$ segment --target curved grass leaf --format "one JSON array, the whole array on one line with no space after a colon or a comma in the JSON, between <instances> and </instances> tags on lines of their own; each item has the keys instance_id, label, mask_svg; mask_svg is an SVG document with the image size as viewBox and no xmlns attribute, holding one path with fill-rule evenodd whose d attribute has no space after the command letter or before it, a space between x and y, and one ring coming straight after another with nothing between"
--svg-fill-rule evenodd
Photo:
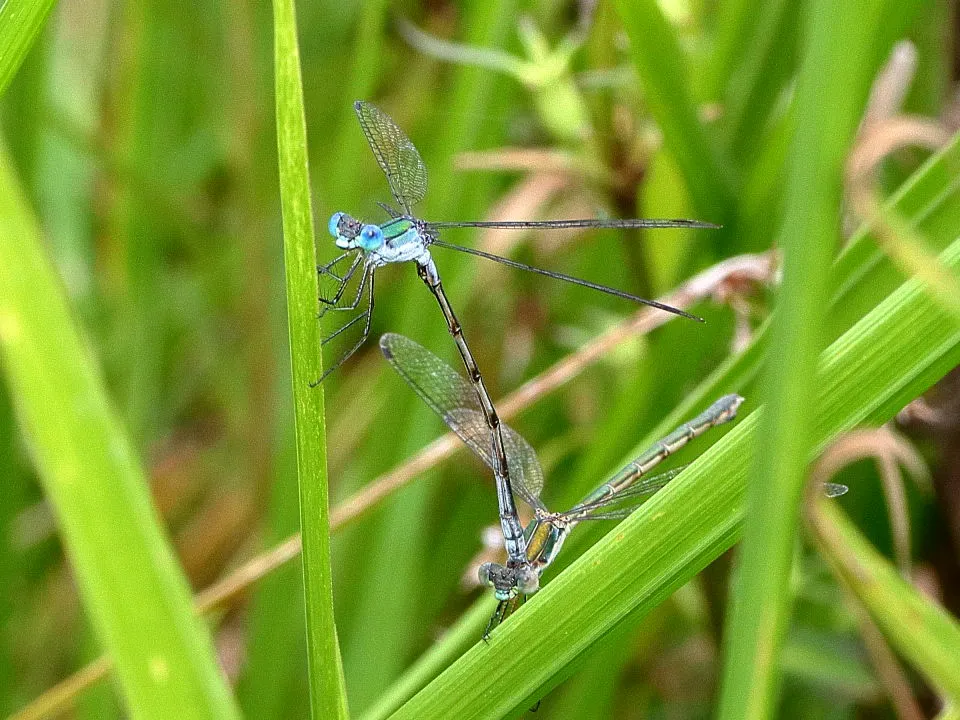
<instances>
[{"instance_id":1,"label":"curved grass leaf","mask_svg":"<svg viewBox=\"0 0 960 720\"><path fill-rule=\"evenodd\" d=\"M960 698L960 674L956 671L960 655L960 625L950 614L903 579L893 564L879 554L838 508L818 500L809 514L811 526L822 548L853 593L863 602L891 645L923 672L930 682L953 699Z\"/></svg>"},{"instance_id":2,"label":"curved grass leaf","mask_svg":"<svg viewBox=\"0 0 960 720\"><path fill-rule=\"evenodd\" d=\"M132 718L234 718L240 715L217 664L208 631L193 613L189 590L151 504L145 478L133 450L107 398L100 372L72 319L60 281L46 255L39 230L14 175L7 155L0 149L0 342L5 372L23 433L27 438L74 569L84 601L100 639L112 657L117 678Z\"/></svg>"}]
</instances>

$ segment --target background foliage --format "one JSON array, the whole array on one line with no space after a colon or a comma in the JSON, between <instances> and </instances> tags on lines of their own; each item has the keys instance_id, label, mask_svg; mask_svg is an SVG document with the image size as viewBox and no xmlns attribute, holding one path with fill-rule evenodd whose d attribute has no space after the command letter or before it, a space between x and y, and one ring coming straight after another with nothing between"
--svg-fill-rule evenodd
<instances>
[{"instance_id":1,"label":"background foliage","mask_svg":"<svg viewBox=\"0 0 960 720\"><path fill-rule=\"evenodd\" d=\"M199 624L186 611L185 581L201 591L301 528L294 415L324 404L291 382L288 317L295 345L311 335L309 307L294 271L282 221L310 209L295 192L297 102L292 39L298 31L313 213L320 229L335 209L378 220L388 190L353 117L352 100L373 99L408 132L427 160L431 189L419 212L431 219L618 216L691 217L723 223L722 230L543 236L451 233L450 239L653 297L732 257L782 247L795 247L833 265L781 295L765 254L756 256L692 306L706 324L675 321L607 348L572 381L510 421L537 449L547 475L546 505L564 509L648 442L724 391L746 394L741 425L670 491L609 536L482 647L474 647L491 605L472 584L484 528L494 521L495 495L484 469L464 453L427 469L359 515L345 501L427 445L442 427L384 364L374 341L324 384L336 639L317 613L324 591L308 592L312 647L340 653L350 712L362 717L520 714L543 695L543 717L710 717L722 706L729 717L948 717L960 597L960 424L957 419L955 280L960 206L955 5L945 0L851 2L843 21L863 25L837 45L828 2L646 0L615 2L299 3L297 19L250 1L196 3L8 0L0 8L0 198L0 343L5 381L0 391L0 712L28 717L122 717L229 717L235 712L262 719L310 716L310 688L337 688L340 675L328 654L308 667L302 568L297 561L273 570ZM636 310L622 301L437 250L435 257L494 397L502 397L628 318ZM810 382L776 386L771 438L805 432L817 453L836 440L816 473L836 468L851 492L825 510L809 506L812 533L767 526L793 566L773 584L781 603L782 645L730 644L747 622L727 607L759 608L764 562L736 566L731 544L772 512L744 498L757 409L801 345L820 368ZM410 267L379 272L373 334L402 331L452 361L455 356L438 311ZM181 656L170 699L141 689L159 676L142 644L155 635ZM106 650L118 681L43 694ZM750 706L741 691L758 674L772 683L768 707ZM565 567L607 529L579 529L560 561ZM815 455L803 447L776 455L798 479ZM800 486L778 485L785 518L799 514ZM761 497L775 477L753 474L747 497ZM841 69L857 82L803 85ZM895 425L869 435L853 429L889 421L906 406ZM24 351L13 328L28 328L38 340ZM317 259L333 258L333 245L319 233ZM305 374L317 361L298 350L292 359ZM299 478L323 476L321 459L305 473L301 447ZM903 281L919 269L939 290ZM326 531L302 518L325 554ZM306 571L323 580L325 557L314 557ZM804 213L805 182L818 214ZM157 624L161 605L177 622Z\"/></svg>"}]
</instances>

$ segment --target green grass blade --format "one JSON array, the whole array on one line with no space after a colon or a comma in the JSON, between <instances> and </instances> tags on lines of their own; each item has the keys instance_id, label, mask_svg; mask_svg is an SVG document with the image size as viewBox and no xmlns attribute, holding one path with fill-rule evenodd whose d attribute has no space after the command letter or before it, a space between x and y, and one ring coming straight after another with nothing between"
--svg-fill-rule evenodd
<instances>
[{"instance_id":1,"label":"green grass blade","mask_svg":"<svg viewBox=\"0 0 960 720\"><path fill-rule=\"evenodd\" d=\"M130 714L137 718L236 718L239 713L217 665L209 634L193 612L189 591L151 505L143 472L108 400L100 373L72 319L60 283L43 249L40 233L4 151L0 151L0 342L6 374L24 435L28 438L45 489L56 512L85 603L99 637L111 655Z\"/></svg>"},{"instance_id":2,"label":"green grass blade","mask_svg":"<svg viewBox=\"0 0 960 720\"><path fill-rule=\"evenodd\" d=\"M316 315L318 293L300 62L293 0L274 0L275 82L279 169L287 295L299 485L309 674L313 718L347 717L346 698L334 619L331 573L324 398L323 389L309 386L322 375L319 330Z\"/></svg>"},{"instance_id":3,"label":"green grass blade","mask_svg":"<svg viewBox=\"0 0 960 720\"><path fill-rule=\"evenodd\" d=\"M808 43L797 90L797 126L788 173L786 214L780 241L784 254L784 282L779 294L766 361L763 427L750 483L751 494L740 559L741 566L727 620L720 718L769 718L776 701L778 658L789 616L791 597L787 591L798 526L798 513L812 438L809 402L814 393L814 370L823 339L822 320L827 307L830 266L838 239L841 189L835 178L841 177L847 149L861 116L868 92L874 34L884 7L880 0L847 3L815 2L811 8Z\"/></svg>"},{"instance_id":4,"label":"green grass blade","mask_svg":"<svg viewBox=\"0 0 960 720\"><path fill-rule=\"evenodd\" d=\"M756 150L757 138L762 136L772 107L795 72L797 36L802 25L804 3L791 0L780 0L776 2L748 3L751 16L748 26L753 30L747 37L720 35L723 39L737 43L736 52L740 59L724 89L722 100L724 104L723 122L729 146L728 155L741 165L744 158ZM731 46L718 44L716 63L725 62L723 55Z\"/></svg>"},{"instance_id":5,"label":"green grass blade","mask_svg":"<svg viewBox=\"0 0 960 720\"><path fill-rule=\"evenodd\" d=\"M53 0L8 0L0 6L0 96L4 92L19 68L43 27L47 16L54 4Z\"/></svg>"},{"instance_id":6,"label":"green grass blade","mask_svg":"<svg viewBox=\"0 0 960 720\"><path fill-rule=\"evenodd\" d=\"M705 83L705 94L711 101L720 101L731 83L738 66L757 51L752 49L756 42L757 31L764 27L763 22L758 23L757 18L770 11L762 0L725 0L718 4L717 25L712 56L707 69L707 77ZM776 3L772 8L776 10Z\"/></svg>"},{"instance_id":7,"label":"green grass blade","mask_svg":"<svg viewBox=\"0 0 960 720\"><path fill-rule=\"evenodd\" d=\"M957 670L960 653L960 624L941 607L904 580L893 565L876 551L837 506L819 500L809 515L813 531L831 563L868 610L893 647L914 664L933 685L953 699L960 698L960 674Z\"/></svg>"},{"instance_id":8,"label":"green grass blade","mask_svg":"<svg viewBox=\"0 0 960 720\"><path fill-rule=\"evenodd\" d=\"M566 665L578 660L610 632L624 632L672 592L734 543L740 531L745 508L745 480L759 432L757 412L744 419L723 439L668 486L555 579L492 635L489 645L479 643L394 714L393 718L494 718L520 712L557 683ZM960 327L927 295L918 281L912 280L899 287L822 354L816 376L817 399L809 459L837 435L863 422L882 422L960 362ZM960 244L957 240L940 258L954 270L960 267Z\"/></svg>"},{"instance_id":9,"label":"green grass blade","mask_svg":"<svg viewBox=\"0 0 960 720\"><path fill-rule=\"evenodd\" d=\"M667 21L655 0L641 0L633 3L622 0L616 5L631 42L631 54L644 89L644 98L663 135L665 145L681 170L699 217L714 222L723 222L730 214L734 201L724 170L699 117L676 33Z\"/></svg>"}]
</instances>

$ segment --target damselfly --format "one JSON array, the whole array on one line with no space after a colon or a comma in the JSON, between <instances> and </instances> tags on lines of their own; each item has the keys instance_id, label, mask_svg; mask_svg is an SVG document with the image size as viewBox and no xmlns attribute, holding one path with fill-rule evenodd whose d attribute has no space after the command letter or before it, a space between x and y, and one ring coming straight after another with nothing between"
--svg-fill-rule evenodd
<instances>
[{"instance_id":1,"label":"damselfly","mask_svg":"<svg viewBox=\"0 0 960 720\"><path fill-rule=\"evenodd\" d=\"M479 570L480 581L494 589L498 606L484 633L485 639L493 629L515 610L525 597L539 591L541 574L554 561L570 531L583 520L619 520L630 514L638 504L666 485L682 468L672 470L650 478L643 477L666 458L709 429L733 419L743 399L737 395L728 395L721 398L702 413L657 442L566 512L550 512L539 498L544 482L543 472L534 450L516 431L504 424L500 424L512 483L515 493L534 511L534 518L523 531L524 554L513 557L508 550L506 564L486 563ZM396 371L485 464L494 468L489 431L474 390L459 373L414 341L399 334L385 334L380 341L382 352Z\"/></svg>"},{"instance_id":2,"label":"damselfly","mask_svg":"<svg viewBox=\"0 0 960 720\"><path fill-rule=\"evenodd\" d=\"M359 349L369 335L374 305L374 278L377 269L391 263L414 262L420 277L436 298L465 366L487 428L492 435L493 467L500 506L501 523L509 557L519 561L524 555L524 541L511 490L508 464L498 417L477 365L464 338L461 326L443 290L438 272L431 255L431 247L449 248L586 287L693 319L700 319L679 309L572 276L532 267L493 254L440 241L437 235L441 229L463 227L514 229L601 228L716 228L712 224L689 220L631 219L581 219L538 221L427 222L413 215L413 208L427 193L427 171L422 159L414 144L387 115L369 103L357 101L354 106L362 130L379 165L385 175L398 208L381 205L391 218L382 224L366 224L343 212L337 212L330 219L328 228L338 247L346 251L318 269L319 275L333 279L337 287L331 298L320 297L322 318L328 311L349 311L358 313L322 340L325 345L352 327L362 324L362 335L315 383L320 383ZM346 293L352 281L356 281L356 292Z\"/></svg>"},{"instance_id":3,"label":"damselfly","mask_svg":"<svg viewBox=\"0 0 960 720\"><path fill-rule=\"evenodd\" d=\"M635 296L629 293L568 275L530 266L493 254L441 241L438 231L450 228L491 228L511 230L681 228L718 228L711 223L682 219L574 219L535 221L473 221L429 222L414 216L413 207L425 196L427 188L427 171L419 152L407 136L387 115L370 103L356 100L354 107L362 130L378 163L386 177L398 209L379 203L391 218L382 224L366 224L343 212L333 214L327 226L338 248L347 251L317 269L321 275L331 277L337 284L332 298L321 298L322 314L333 309L355 311L362 307L362 311L325 339L324 344L347 329L362 322L364 326L362 337L324 373L324 378L358 350L368 336L374 301L373 289L375 272L379 268L391 263L414 262L422 279L435 294L449 322L449 304L443 299L439 276L429 248L438 247L456 250L651 306L692 319L701 319L677 308ZM353 299L345 300L344 295L349 284L359 271L360 277ZM346 267L342 274L335 269L339 266Z\"/></svg>"}]
</instances>

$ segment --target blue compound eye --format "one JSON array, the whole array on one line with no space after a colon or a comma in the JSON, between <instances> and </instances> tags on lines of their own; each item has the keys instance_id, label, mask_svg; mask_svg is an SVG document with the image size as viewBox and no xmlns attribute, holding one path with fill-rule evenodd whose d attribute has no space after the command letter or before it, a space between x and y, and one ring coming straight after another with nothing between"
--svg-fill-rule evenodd
<instances>
[{"instance_id":1,"label":"blue compound eye","mask_svg":"<svg viewBox=\"0 0 960 720\"><path fill-rule=\"evenodd\" d=\"M365 225L360 232L358 242L361 248L365 250L370 251L378 249L383 243L384 236L380 227L376 225Z\"/></svg>"},{"instance_id":2,"label":"blue compound eye","mask_svg":"<svg viewBox=\"0 0 960 720\"><path fill-rule=\"evenodd\" d=\"M335 237L335 238L339 236L339 225L340 221L343 216L343 212L335 212L331 217L328 224L328 230L331 236Z\"/></svg>"}]
</instances>

